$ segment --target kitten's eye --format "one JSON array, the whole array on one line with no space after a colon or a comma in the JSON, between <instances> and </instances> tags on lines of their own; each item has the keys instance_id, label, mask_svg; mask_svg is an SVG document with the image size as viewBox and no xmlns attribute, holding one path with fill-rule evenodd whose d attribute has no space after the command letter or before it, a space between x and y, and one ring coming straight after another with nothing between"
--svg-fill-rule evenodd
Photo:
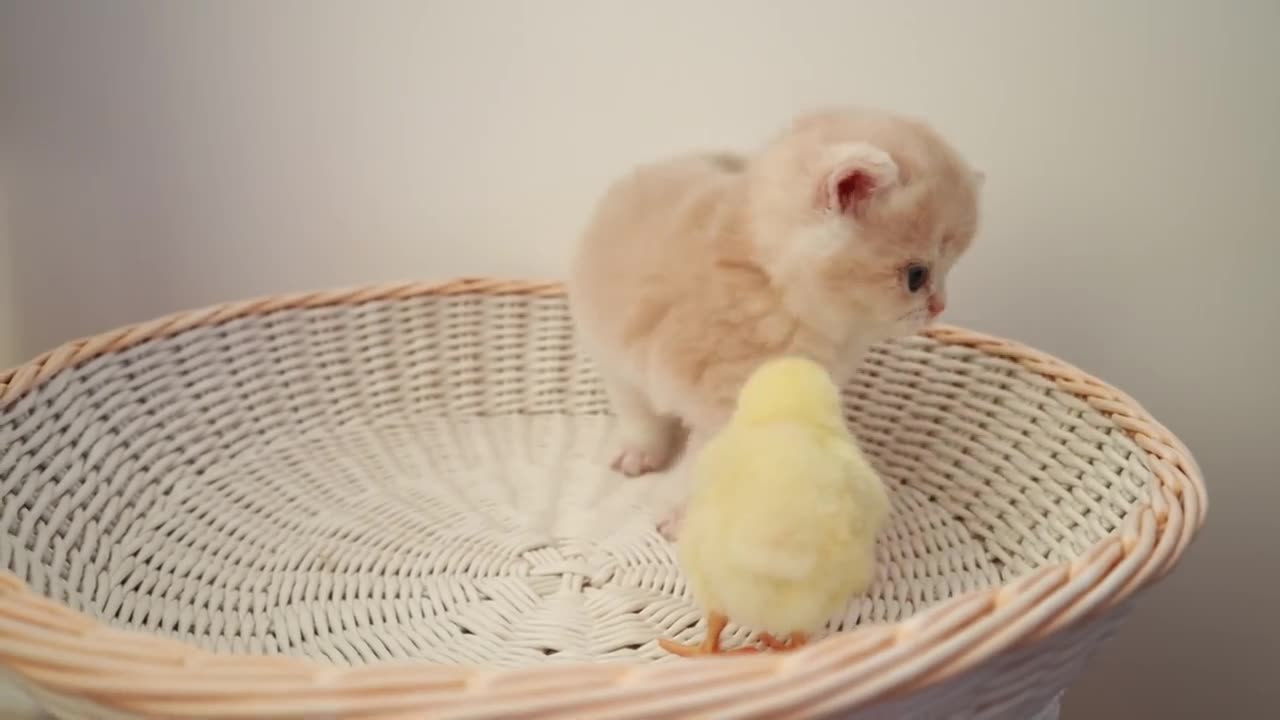
<instances>
[{"instance_id":1,"label":"kitten's eye","mask_svg":"<svg viewBox=\"0 0 1280 720\"><path fill-rule=\"evenodd\" d=\"M907 267L904 272L905 281L909 292L914 293L918 292L925 286L928 281L929 275L929 269L925 266L921 264L912 264Z\"/></svg>"}]
</instances>

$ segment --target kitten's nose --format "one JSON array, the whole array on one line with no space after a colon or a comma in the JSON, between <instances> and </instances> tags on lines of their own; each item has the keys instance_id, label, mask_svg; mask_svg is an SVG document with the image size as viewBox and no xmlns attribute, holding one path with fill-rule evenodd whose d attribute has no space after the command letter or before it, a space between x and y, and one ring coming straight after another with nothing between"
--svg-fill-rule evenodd
<instances>
[{"instance_id":1,"label":"kitten's nose","mask_svg":"<svg viewBox=\"0 0 1280 720\"><path fill-rule=\"evenodd\" d=\"M927 309L930 315L935 317L941 314L945 309L946 305L945 298L939 294L934 294L929 297L927 303Z\"/></svg>"}]
</instances>

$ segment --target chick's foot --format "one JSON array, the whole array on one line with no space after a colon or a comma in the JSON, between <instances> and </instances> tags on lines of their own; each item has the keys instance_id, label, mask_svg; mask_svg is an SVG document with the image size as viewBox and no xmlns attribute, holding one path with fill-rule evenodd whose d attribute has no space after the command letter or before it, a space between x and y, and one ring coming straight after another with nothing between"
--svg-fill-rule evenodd
<instances>
[{"instance_id":1,"label":"chick's foot","mask_svg":"<svg viewBox=\"0 0 1280 720\"><path fill-rule=\"evenodd\" d=\"M731 650L724 650L720 644L720 637L728 621L726 617L717 613L708 614L707 632L702 643L697 645L687 645L664 638L659 639L659 645L669 653L682 657L694 657L716 655L750 654L758 651L753 647L736 648Z\"/></svg>"},{"instance_id":2,"label":"chick's foot","mask_svg":"<svg viewBox=\"0 0 1280 720\"><path fill-rule=\"evenodd\" d=\"M808 637L806 633L798 632L793 632L786 641L780 640L774 636L768 633L762 633L759 639L761 643L772 650L779 651L787 651L797 649L805 645L808 641Z\"/></svg>"}]
</instances>

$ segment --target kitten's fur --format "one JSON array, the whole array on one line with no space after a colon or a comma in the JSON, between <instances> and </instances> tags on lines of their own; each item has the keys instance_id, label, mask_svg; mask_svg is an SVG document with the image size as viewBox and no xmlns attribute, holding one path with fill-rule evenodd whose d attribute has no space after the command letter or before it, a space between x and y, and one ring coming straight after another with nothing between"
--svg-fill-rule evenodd
<instances>
[{"instance_id":1,"label":"kitten's fur","mask_svg":"<svg viewBox=\"0 0 1280 720\"><path fill-rule=\"evenodd\" d=\"M714 431L728 418L740 386L760 361L785 353L805 353L823 364L843 383L871 344L919 330L944 307L947 273L969 246L977 227L981 177L942 138L920 121L881 111L831 110L804 115L753 157L696 153L645 166L616 182L603 196L584 234L570 274L569 293L579 337L601 372L620 425L621 445L613 466L629 476L662 469L673 457L680 420L700 436ZM912 263L928 267L928 281L918 292L909 292L905 272Z\"/></svg>"}]
</instances>

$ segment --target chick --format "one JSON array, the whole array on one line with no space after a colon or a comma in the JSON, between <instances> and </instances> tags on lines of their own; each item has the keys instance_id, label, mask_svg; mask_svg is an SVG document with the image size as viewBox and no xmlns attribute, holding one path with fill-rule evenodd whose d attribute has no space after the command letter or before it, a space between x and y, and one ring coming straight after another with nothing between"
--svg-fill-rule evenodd
<instances>
[{"instance_id":1,"label":"chick","mask_svg":"<svg viewBox=\"0 0 1280 720\"><path fill-rule=\"evenodd\" d=\"M688 646L663 638L659 644L668 651L685 657L721 653L720 634L730 620L759 632L762 643L774 649L796 649L843 608L854 595L864 592L875 577L875 541L888 519L889 501L882 481L863 455L844 422L839 390L822 366L801 357L785 357L763 363L742 387L731 421L707 443L694 462L692 494L686 507L677 555L694 597L707 615L708 634L700 645Z\"/></svg>"}]
</instances>

